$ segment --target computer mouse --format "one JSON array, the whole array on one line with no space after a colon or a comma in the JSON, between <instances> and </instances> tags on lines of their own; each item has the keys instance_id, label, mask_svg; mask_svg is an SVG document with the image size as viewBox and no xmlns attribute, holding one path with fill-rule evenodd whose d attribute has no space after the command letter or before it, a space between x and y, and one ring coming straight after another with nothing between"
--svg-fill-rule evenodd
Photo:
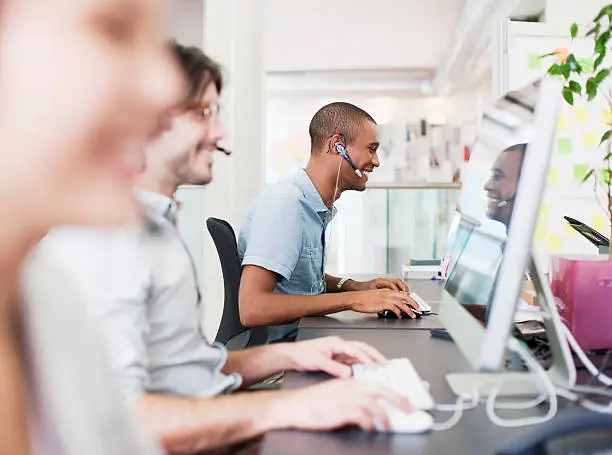
<instances>
[{"instance_id":1,"label":"computer mouse","mask_svg":"<svg viewBox=\"0 0 612 455\"><path fill-rule=\"evenodd\" d=\"M382 427L381 423L376 421L374 423L377 431L388 431L394 433L402 433L413 434L426 432L432 429L434 421L431 415L424 411L416 409L409 413L406 413L400 410L383 400L379 403L385 410L389 419L390 427L388 430Z\"/></svg>"},{"instance_id":2,"label":"computer mouse","mask_svg":"<svg viewBox=\"0 0 612 455\"><path fill-rule=\"evenodd\" d=\"M393 311L389 310L384 310L380 312L378 312L378 317L380 318L397 319L397 316ZM416 318L417 319L421 318L422 314L420 311L415 309L412 305L408 304L408 306L412 309L414 314ZM412 319L408 314L402 311L402 319Z\"/></svg>"}]
</instances>

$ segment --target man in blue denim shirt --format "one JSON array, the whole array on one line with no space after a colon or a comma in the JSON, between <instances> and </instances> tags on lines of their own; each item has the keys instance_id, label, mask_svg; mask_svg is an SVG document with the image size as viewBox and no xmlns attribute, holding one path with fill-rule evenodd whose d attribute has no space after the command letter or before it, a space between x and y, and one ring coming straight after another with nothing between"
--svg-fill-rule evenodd
<instances>
[{"instance_id":1,"label":"man in blue denim shirt","mask_svg":"<svg viewBox=\"0 0 612 455\"><path fill-rule=\"evenodd\" d=\"M325 232L336 211L333 204L344 190L365 191L369 173L379 166L377 151L379 144L376 122L368 113L350 103L336 102L323 107L314 115L309 128L311 140L311 155L308 165L291 180L279 183L266 189L248 214L241 231L238 244L243 270L240 288L240 314L243 324L250 326L270 326L268 341L294 338L300 317L350 310L367 313L391 310L401 317L401 311L415 317L407 303L419 308L408 296L408 287L399 279L380 279L364 282L336 278L325 273Z\"/></svg>"}]
</instances>

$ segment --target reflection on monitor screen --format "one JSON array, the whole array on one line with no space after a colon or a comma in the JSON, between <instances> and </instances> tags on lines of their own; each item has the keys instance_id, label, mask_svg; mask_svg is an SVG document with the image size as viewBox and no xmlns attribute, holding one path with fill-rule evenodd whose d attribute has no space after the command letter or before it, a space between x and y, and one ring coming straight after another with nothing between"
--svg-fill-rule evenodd
<instances>
[{"instance_id":1,"label":"reflection on monitor screen","mask_svg":"<svg viewBox=\"0 0 612 455\"><path fill-rule=\"evenodd\" d=\"M534 83L519 91L510 93L487 108L484 113L478 136L473 146L469 162L462 175L462 192L457 208L457 213L449 233L445 258L446 270L446 290L464 305L476 305L488 308L492 297L512 217L523 162L533 129L534 113L538 92L539 83Z\"/></svg>"}]
</instances>

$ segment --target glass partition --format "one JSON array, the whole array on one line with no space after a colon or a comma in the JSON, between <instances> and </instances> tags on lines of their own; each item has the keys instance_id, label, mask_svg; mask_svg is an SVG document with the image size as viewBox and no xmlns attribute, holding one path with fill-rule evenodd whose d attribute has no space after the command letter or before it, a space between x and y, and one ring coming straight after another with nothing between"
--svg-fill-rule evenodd
<instances>
[{"instance_id":1,"label":"glass partition","mask_svg":"<svg viewBox=\"0 0 612 455\"><path fill-rule=\"evenodd\" d=\"M328 233L327 270L333 274L400 274L402 265L413 260L424 260L441 259L444 253L445 242L460 193L460 184L424 184L398 184L370 185L365 193L347 192L337 201L338 215L331 224Z\"/></svg>"}]
</instances>

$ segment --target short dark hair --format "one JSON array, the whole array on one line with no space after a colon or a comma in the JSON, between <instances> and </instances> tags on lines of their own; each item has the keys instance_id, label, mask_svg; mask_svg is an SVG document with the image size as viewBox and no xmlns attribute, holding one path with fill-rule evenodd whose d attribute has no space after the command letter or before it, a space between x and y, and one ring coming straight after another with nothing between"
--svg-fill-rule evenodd
<instances>
[{"instance_id":1,"label":"short dark hair","mask_svg":"<svg viewBox=\"0 0 612 455\"><path fill-rule=\"evenodd\" d=\"M347 140L347 145L353 142L366 121L376 124L372 116L362 109L352 104L345 102L334 102L319 109L310 122L309 131L311 142L311 151L320 150L328 139L335 134L343 134Z\"/></svg>"},{"instance_id":2,"label":"short dark hair","mask_svg":"<svg viewBox=\"0 0 612 455\"><path fill-rule=\"evenodd\" d=\"M511 152L516 152L520 153L520 160L521 160L518 173L518 177L520 178L522 172L522 168L525 156L526 151L528 146L528 143L519 143L507 147L500 153Z\"/></svg>"},{"instance_id":3,"label":"short dark hair","mask_svg":"<svg viewBox=\"0 0 612 455\"><path fill-rule=\"evenodd\" d=\"M506 148L502 151L502 153L506 152L515 151L522 153L524 155L526 151L528 144L526 143L519 143L510 146Z\"/></svg>"},{"instance_id":4,"label":"short dark hair","mask_svg":"<svg viewBox=\"0 0 612 455\"><path fill-rule=\"evenodd\" d=\"M186 47L172 41L171 46L174 55L187 78L189 87L188 95L185 101L188 104L197 100L208 86L213 83L220 94L223 86L223 78L221 66L209 57L200 49L194 46Z\"/></svg>"}]
</instances>

